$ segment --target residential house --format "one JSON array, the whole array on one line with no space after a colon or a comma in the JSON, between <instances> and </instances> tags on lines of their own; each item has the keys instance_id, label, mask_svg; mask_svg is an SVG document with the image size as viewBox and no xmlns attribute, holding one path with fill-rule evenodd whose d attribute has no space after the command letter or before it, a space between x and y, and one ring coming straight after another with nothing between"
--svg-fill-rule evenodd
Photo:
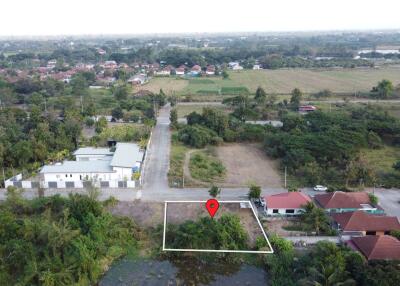
<instances>
[{"instance_id":1,"label":"residential house","mask_svg":"<svg viewBox=\"0 0 400 286\"><path fill-rule=\"evenodd\" d=\"M135 75L128 79L128 83L131 83L133 85L142 85L148 81L147 76L144 74L139 74Z\"/></svg>"},{"instance_id":2,"label":"residential house","mask_svg":"<svg viewBox=\"0 0 400 286\"><path fill-rule=\"evenodd\" d=\"M208 67L207 65L206 74L207 75L215 75L215 66L211 65L209 65Z\"/></svg>"},{"instance_id":3,"label":"residential house","mask_svg":"<svg viewBox=\"0 0 400 286\"><path fill-rule=\"evenodd\" d=\"M310 202L311 202L311 198L305 194L301 192L286 192L288 193L283 193L267 196L265 196L265 205L264 210L267 215L274 216L284 215L287 216L300 215L304 209L303 206Z\"/></svg>"},{"instance_id":4,"label":"residential house","mask_svg":"<svg viewBox=\"0 0 400 286\"><path fill-rule=\"evenodd\" d=\"M181 66L175 69L175 71L176 75L180 76L185 75L185 67L183 66Z\"/></svg>"},{"instance_id":5,"label":"residential house","mask_svg":"<svg viewBox=\"0 0 400 286\"><path fill-rule=\"evenodd\" d=\"M116 62L117 61L110 60L112 61L106 61L104 65L104 68L107 69L116 69L118 66Z\"/></svg>"},{"instance_id":6,"label":"residential house","mask_svg":"<svg viewBox=\"0 0 400 286\"><path fill-rule=\"evenodd\" d=\"M78 149L73 153L74 157L75 155L76 161L87 161L102 160L107 159L108 156L112 156L114 152L111 152L109 148L101 148L87 147L83 147Z\"/></svg>"},{"instance_id":7,"label":"residential house","mask_svg":"<svg viewBox=\"0 0 400 286\"><path fill-rule=\"evenodd\" d=\"M261 68L262 67L258 64L254 64L256 65L253 65L253 70L260 70Z\"/></svg>"},{"instance_id":8,"label":"residential house","mask_svg":"<svg viewBox=\"0 0 400 286\"><path fill-rule=\"evenodd\" d=\"M46 165L42 167L40 174L44 182L56 182L60 181L71 182L88 180L97 181L113 181L131 180L133 173L140 171L141 166L144 156L144 152L137 144L131 143L122 143L118 142L115 147L115 152L106 151L105 148L81 148L75 151L76 161L66 161L52 165Z\"/></svg>"},{"instance_id":9,"label":"residential house","mask_svg":"<svg viewBox=\"0 0 400 286\"><path fill-rule=\"evenodd\" d=\"M169 76L171 73L172 68L169 66L167 66L163 68L162 69L155 72L155 75L162 76Z\"/></svg>"},{"instance_id":10,"label":"residential house","mask_svg":"<svg viewBox=\"0 0 400 286\"><path fill-rule=\"evenodd\" d=\"M191 68L190 75L195 76L196 76L200 75L202 70L201 71L201 66L197 65L195 65Z\"/></svg>"},{"instance_id":11,"label":"residential house","mask_svg":"<svg viewBox=\"0 0 400 286\"><path fill-rule=\"evenodd\" d=\"M361 210L369 213L382 214L385 212L381 207L377 205L373 205L370 200L368 193L364 192L343 192L339 191L335 192L323 194L319 194L315 195L314 199L318 206L325 209L326 212L331 213L351 212Z\"/></svg>"},{"instance_id":12,"label":"residential house","mask_svg":"<svg viewBox=\"0 0 400 286\"><path fill-rule=\"evenodd\" d=\"M400 224L397 217L393 217L378 215L369 214L363 211L356 211L352 212L338 213L331 214L332 221L333 223L333 227L342 233L342 235L354 236L377 235L381 235L388 234L394 230L400 230Z\"/></svg>"},{"instance_id":13,"label":"residential house","mask_svg":"<svg viewBox=\"0 0 400 286\"><path fill-rule=\"evenodd\" d=\"M382 236L375 236L355 237L348 241L347 245L354 250L358 251L365 256L367 260L400 260L400 242L397 238L387 235Z\"/></svg>"},{"instance_id":14,"label":"residential house","mask_svg":"<svg viewBox=\"0 0 400 286\"><path fill-rule=\"evenodd\" d=\"M311 105L302 105L304 106L299 106L298 111L299 113L303 113L303 114L315 111L318 109L315 106Z\"/></svg>"}]
</instances>

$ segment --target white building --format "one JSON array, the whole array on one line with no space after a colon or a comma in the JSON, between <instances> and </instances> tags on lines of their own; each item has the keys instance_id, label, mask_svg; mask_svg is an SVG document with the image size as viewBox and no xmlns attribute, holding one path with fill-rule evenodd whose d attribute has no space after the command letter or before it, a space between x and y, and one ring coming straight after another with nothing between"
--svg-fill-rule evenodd
<instances>
[{"instance_id":1,"label":"white building","mask_svg":"<svg viewBox=\"0 0 400 286\"><path fill-rule=\"evenodd\" d=\"M81 148L75 151L76 161L66 161L52 165L45 165L40 172L42 179L46 182L55 182L60 181L71 182L88 180L93 181L115 181L132 180L133 173L140 171L141 166L144 156L144 152L137 144L131 143L117 143L115 152L111 152L108 148L93 148L89 147Z\"/></svg>"},{"instance_id":2,"label":"white building","mask_svg":"<svg viewBox=\"0 0 400 286\"><path fill-rule=\"evenodd\" d=\"M287 216L300 215L304 209L303 206L310 202L311 202L311 198L305 194L301 192L286 192L288 193L283 193L267 196L265 198L265 205L264 210L267 216Z\"/></svg>"}]
</instances>

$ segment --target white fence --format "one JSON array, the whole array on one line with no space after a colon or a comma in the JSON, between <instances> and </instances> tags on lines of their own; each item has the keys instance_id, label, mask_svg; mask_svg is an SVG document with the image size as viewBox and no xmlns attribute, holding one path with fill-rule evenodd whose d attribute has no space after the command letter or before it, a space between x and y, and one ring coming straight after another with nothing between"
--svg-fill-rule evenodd
<instances>
[{"instance_id":1,"label":"white fence","mask_svg":"<svg viewBox=\"0 0 400 286\"><path fill-rule=\"evenodd\" d=\"M135 181L118 181L114 180L108 181L97 181L93 182L87 181L52 181L54 182L48 181L49 182L43 181L24 181L18 180L14 177L5 181L5 187L13 186L18 188L29 189L35 189L40 187L46 189L50 188L59 189L72 188L79 189L89 187L92 183L95 187L104 188L134 188L140 185Z\"/></svg>"}]
</instances>

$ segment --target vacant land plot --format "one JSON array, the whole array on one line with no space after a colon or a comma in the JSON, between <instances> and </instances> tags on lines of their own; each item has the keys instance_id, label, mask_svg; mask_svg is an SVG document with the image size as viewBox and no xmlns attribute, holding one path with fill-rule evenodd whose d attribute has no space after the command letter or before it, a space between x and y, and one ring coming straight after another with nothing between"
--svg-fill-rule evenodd
<instances>
[{"instance_id":1,"label":"vacant land plot","mask_svg":"<svg viewBox=\"0 0 400 286\"><path fill-rule=\"evenodd\" d=\"M231 186L247 186L252 183L265 187L281 187L281 178L277 166L278 166L277 162L267 157L265 154L257 144L230 144L222 146L216 148L216 154L226 169L226 175L225 184Z\"/></svg>"},{"instance_id":2,"label":"vacant land plot","mask_svg":"<svg viewBox=\"0 0 400 286\"><path fill-rule=\"evenodd\" d=\"M230 112L230 110L228 106L220 104L221 105L211 104L207 104L201 105L195 104L191 105L187 104L183 105L179 104L177 106L178 118L182 118L186 116L192 112L196 112L201 114L204 107L211 107L222 111L228 113Z\"/></svg>"},{"instance_id":3,"label":"vacant land plot","mask_svg":"<svg viewBox=\"0 0 400 286\"><path fill-rule=\"evenodd\" d=\"M255 241L258 236L264 237L261 229L257 222L256 218L253 213L251 208L241 208L239 203L220 203L219 208L214 218L217 219L223 214L228 214L226 213L237 215L240 219L241 224L247 232L249 236L249 246L255 246ZM208 217L209 215L205 207L205 203L190 203L181 202L177 203L168 203L167 206L167 220L166 220L168 224L180 224L188 220L194 221L201 217L205 216Z\"/></svg>"},{"instance_id":4,"label":"vacant land plot","mask_svg":"<svg viewBox=\"0 0 400 286\"><path fill-rule=\"evenodd\" d=\"M135 90L136 92L140 90L148 90L154 93L158 93L162 88L164 92L164 93L168 95L172 95L184 89L188 84L188 80L172 77L154 77L146 84L142 86L137 87Z\"/></svg>"},{"instance_id":5,"label":"vacant land plot","mask_svg":"<svg viewBox=\"0 0 400 286\"><path fill-rule=\"evenodd\" d=\"M135 201L133 202L119 202L114 206L110 208L110 212L115 215L123 216L128 217L134 220L139 226L144 227L155 227L158 225L163 223L164 209L164 203L155 203L140 201Z\"/></svg>"},{"instance_id":6,"label":"vacant land plot","mask_svg":"<svg viewBox=\"0 0 400 286\"><path fill-rule=\"evenodd\" d=\"M262 87L268 92L282 94L288 94L296 87L307 93L312 93L327 89L340 93L365 92L370 91L372 87L379 81L383 79L391 80L395 85L400 84L400 66L390 66L392 67L372 68L341 69L290 69L268 70L248 70L229 72L229 79L223 79L220 77L216 77L193 79L188 80L184 79L176 79L172 77L162 78L154 78L147 84L139 88L150 90L157 93L161 87L168 94L186 95L190 94L196 96L224 95L229 93L233 94L250 92L254 93L258 86Z\"/></svg>"}]
</instances>

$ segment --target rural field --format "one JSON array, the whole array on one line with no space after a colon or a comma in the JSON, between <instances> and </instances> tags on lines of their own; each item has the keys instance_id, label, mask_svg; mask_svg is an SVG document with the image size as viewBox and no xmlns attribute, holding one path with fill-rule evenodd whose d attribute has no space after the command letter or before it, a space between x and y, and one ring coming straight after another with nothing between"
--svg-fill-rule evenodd
<instances>
[{"instance_id":1,"label":"rural field","mask_svg":"<svg viewBox=\"0 0 400 286\"><path fill-rule=\"evenodd\" d=\"M141 89L146 89L157 93L161 88L168 94L186 95L219 96L229 95L249 92L254 93L257 87L260 86L270 93L287 94L297 87L306 93L312 93L320 91L324 89L329 89L334 92L343 93L350 92L367 92L379 81L383 79L391 80L395 85L400 84L400 66L389 66L391 67L347 69L290 69L268 70L248 70L229 72L229 79L223 79L220 77L214 77L191 79L177 79L173 77L163 78L154 78L147 84L141 87Z\"/></svg>"}]
</instances>

